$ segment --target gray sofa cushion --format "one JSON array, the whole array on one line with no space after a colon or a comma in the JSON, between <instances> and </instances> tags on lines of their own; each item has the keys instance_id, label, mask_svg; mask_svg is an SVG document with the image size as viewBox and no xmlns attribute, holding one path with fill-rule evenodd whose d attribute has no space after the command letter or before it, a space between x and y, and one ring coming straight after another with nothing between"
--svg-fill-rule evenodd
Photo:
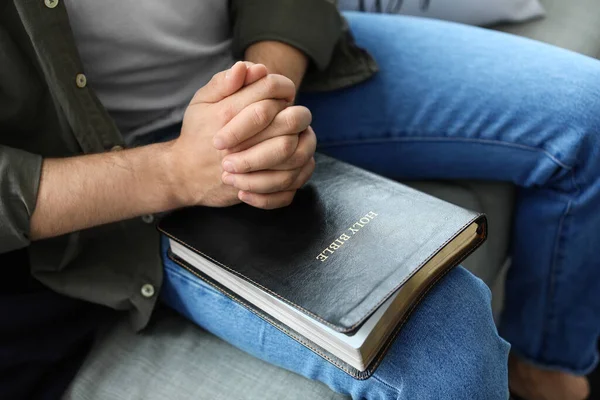
<instances>
[{"instance_id":1,"label":"gray sofa cushion","mask_svg":"<svg viewBox=\"0 0 600 400\"><path fill-rule=\"evenodd\" d=\"M126 318L122 318L96 345L80 370L78 375L64 396L62 400L162 400L166 399L223 400L340 400L348 398L330 390L327 386L266 363L239 350L188 322L174 312L162 309L155 317L155 323L141 335L133 333Z\"/></svg>"},{"instance_id":2,"label":"gray sofa cushion","mask_svg":"<svg viewBox=\"0 0 600 400\"><path fill-rule=\"evenodd\" d=\"M338 7L343 10L358 10L362 9L369 12L397 13L403 15L407 15L440 19L475 25L484 25L502 21L523 21L543 15L544 11L537 0L460 0L427 2L422 0L338 0Z\"/></svg>"},{"instance_id":3,"label":"gray sofa cushion","mask_svg":"<svg viewBox=\"0 0 600 400\"><path fill-rule=\"evenodd\" d=\"M540 0L547 13L546 18L524 24L507 24L496 26L495 29L527 37L545 42L577 52L600 59L600 1L596 0Z\"/></svg>"}]
</instances>

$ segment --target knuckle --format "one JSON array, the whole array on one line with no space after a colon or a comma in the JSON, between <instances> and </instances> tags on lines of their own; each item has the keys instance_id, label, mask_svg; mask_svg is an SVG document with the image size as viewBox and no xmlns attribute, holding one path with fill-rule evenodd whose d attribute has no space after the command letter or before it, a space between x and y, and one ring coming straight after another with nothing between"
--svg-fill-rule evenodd
<instances>
[{"instance_id":1,"label":"knuckle","mask_svg":"<svg viewBox=\"0 0 600 400\"><path fill-rule=\"evenodd\" d=\"M296 167L301 167L305 165L308 161L311 156L309 152L304 149L298 148L294 154L291 160L291 163Z\"/></svg>"},{"instance_id":2,"label":"knuckle","mask_svg":"<svg viewBox=\"0 0 600 400\"><path fill-rule=\"evenodd\" d=\"M297 143L297 137L294 135L288 135L286 136L282 136L280 140L280 148L279 150L282 157L286 159L290 158L294 153L296 149Z\"/></svg>"},{"instance_id":3,"label":"knuckle","mask_svg":"<svg viewBox=\"0 0 600 400\"><path fill-rule=\"evenodd\" d=\"M221 106L217 113L217 117L221 123L225 124L232 120L235 115L235 113L232 107L228 105Z\"/></svg>"},{"instance_id":4,"label":"knuckle","mask_svg":"<svg viewBox=\"0 0 600 400\"><path fill-rule=\"evenodd\" d=\"M247 192L254 192L254 188L255 190L253 183L249 180L241 180L239 189L243 190Z\"/></svg>"},{"instance_id":5,"label":"knuckle","mask_svg":"<svg viewBox=\"0 0 600 400\"><path fill-rule=\"evenodd\" d=\"M230 130L229 132L230 136L235 142L236 143L241 143L242 140L241 139L238 133L234 130Z\"/></svg>"},{"instance_id":6,"label":"knuckle","mask_svg":"<svg viewBox=\"0 0 600 400\"><path fill-rule=\"evenodd\" d=\"M300 119L298 113L299 112L293 112L296 110L290 109L290 112L285 113L285 123L286 129L288 133L296 133L300 126Z\"/></svg>"},{"instance_id":7,"label":"knuckle","mask_svg":"<svg viewBox=\"0 0 600 400\"><path fill-rule=\"evenodd\" d=\"M303 153L301 150L297 150L290 158L289 163L291 167L298 168L304 165L303 158Z\"/></svg>"},{"instance_id":8,"label":"knuckle","mask_svg":"<svg viewBox=\"0 0 600 400\"><path fill-rule=\"evenodd\" d=\"M281 182L280 188L280 192L282 190L284 190L292 186L294 183L296 179L296 177L291 173L286 173L284 177Z\"/></svg>"},{"instance_id":9,"label":"knuckle","mask_svg":"<svg viewBox=\"0 0 600 400\"><path fill-rule=\"evenodd\" d=\"M261 127L268 125L270 121L270 117L269 108L266 104L262 103L258 103L253 109L253 117L252 115L254 125Z\"/></svg>"},{"instance_id":10,"label":"knuckle","mask_svg":"<svg viewBox=\"0 0 600 400\"><path fill-rule=\"evenodd\" d=\"M248 159L246 158L242 158L240 161L241 171L244 172L249 172L252 170L252 166Z\"/></svg>"},{"instance_id":11,"label":"knuckle","mask_svg":"<svg viewBox=\"0 0 600 400\"><path fill-rule=\"evenodd\" d=\"M312 147L307 147L309 148L302 148L299 152L300 161L302 165L306 165L313 155L314 153Z\"/></svg>"},{"instance_id":12,"label":"knuckle","mask_svg":"<svg viewBox=\"0 0 600 400\"><path fill-rule=\"evenodd\" d=\"M265 209L269 209L273 207L273 202L270 195L269 197L267 194L267 196L263 196L258 200L257 201L257 207Z\"/></svg>"},{"instance_id":13,"label":"knuckle","mask_svg":"<svg viewBox=\"0 0 600 400\"><path fill-rule=\"evenodd\" d=\"M269 74L262 80L266 94L271 95L276 92L279 86L279 80L277 76L272 74Z\"/></svg>"},{"instance_id":14,"label":"knuckle","mask_svg":"<svg viewBox=\"0 0 600 400\"><path fill-rule=\"evenodd\" d=\"M227 142L231 143L231 142L235 141L235 143L239 143L239 137L238 133L234 130L228 127L223 128L223 135L226 141Z\"/></svg>"}]
</instances>

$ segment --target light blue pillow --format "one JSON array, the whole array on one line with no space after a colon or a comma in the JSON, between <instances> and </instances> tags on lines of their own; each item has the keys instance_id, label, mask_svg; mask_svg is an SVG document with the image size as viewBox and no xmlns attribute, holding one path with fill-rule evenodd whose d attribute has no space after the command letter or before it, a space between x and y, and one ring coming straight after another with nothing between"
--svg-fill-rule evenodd
<instances>
[{"instance_id":1,"label":"light blue pillow","mask_svg":"<svg viewBox=\"0 0 600 400\"><path fill-rule=\"evenodd\" d=\"M538 0L338 0L338 5L341 10L352 10L372 12L392 13L441 19L475 25L489 25L494 23L507 21L518 22L543 16L545 11Z\"/></svg>"}]
</instances>

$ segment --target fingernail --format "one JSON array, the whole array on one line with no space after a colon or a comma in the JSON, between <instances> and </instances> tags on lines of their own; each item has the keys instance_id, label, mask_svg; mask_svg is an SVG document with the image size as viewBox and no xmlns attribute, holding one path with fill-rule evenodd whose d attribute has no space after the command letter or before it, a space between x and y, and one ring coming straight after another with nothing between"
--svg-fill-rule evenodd
<instances>
[{"instance_id":1,"label":"fingernail","mask_svg":"<svg viewBox=\"0 0 600 400\"><path fill-rule=\"evenodd\" d=\"M219 136L215 136L213 139L213 145L216 149L221 150L225 149L226 145L224 139Z\"/></svg>"},{"instance_id":2,"label":"fingernail","mask_svg":"<svg viewBox=\"0 0 600 400\"><path fill-rule=\"evenodd\" d=\"M234 164L230 161L224 161L222 165L224 170L231 173L235 173L235 169Z\"/></svg>"},{"instance_id":3,"label":"fingernail","mask_svg":"<svg viewBox=\"0 0 600 400\"><path fill-rule=\"evenodd\" d=\"M228 185L234 185L234 180L235 182L234 176L228 173L224 173L222 177L223 184L224 183Z\"/></svg>"}]
</instances>

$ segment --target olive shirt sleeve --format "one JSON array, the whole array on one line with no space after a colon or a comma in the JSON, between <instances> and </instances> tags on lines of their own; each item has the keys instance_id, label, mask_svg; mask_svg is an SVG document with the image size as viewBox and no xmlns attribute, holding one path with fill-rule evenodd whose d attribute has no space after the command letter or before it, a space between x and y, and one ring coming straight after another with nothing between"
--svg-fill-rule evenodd
<instances>
[{"instance_id":1,"label":"olive shirt sleeve","mask_svg":"<svg viewBox=\"0 0 600 400\"><path fill-rule=\"evenodd\" d=\"M315 67L320 70L326 69L330 63L335 47L342 35L343 21L333 0L231 0L231 11L233 27L233 51L235 56L241 59L249 46L257 42L269 40L279 41L290 45L304 52L312 62Z\"/></svg>"},{"instance_id":2,"label":"olive shirt sleeve","mask_svg":"<svg viewBox=\"0 0 600 400\"><path fill-rule=\"evenodd\" d=\"M29 237L30 218L33 212L36 202L42 163L42 157L20 150L0 145L0 253L3 253L28 246L30 242Z\"/></svg>"}]
</instances>

